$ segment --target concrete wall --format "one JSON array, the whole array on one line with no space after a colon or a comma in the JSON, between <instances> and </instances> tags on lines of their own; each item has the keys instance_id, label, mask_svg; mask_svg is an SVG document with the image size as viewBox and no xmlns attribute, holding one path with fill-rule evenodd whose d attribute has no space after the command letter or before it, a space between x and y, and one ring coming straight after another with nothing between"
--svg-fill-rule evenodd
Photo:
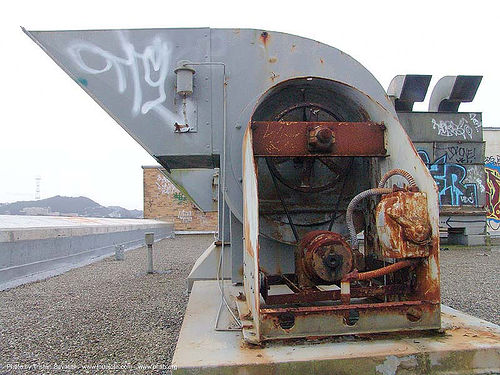
<instances>
[{"instance_id":1,"label":"concrete wall","mask_svg":"<svg viewBox=\"0 0 500 375\"><path fill-rule=\"evenodd\" d=\"M485 161L486 183L486 203L488 232L494 236L500 236L500 128L484 128L483 133L484 140L486 141Z\"/></svg>"},{"instance_id":2,"label":"concrete wall","mask_svg":"<svg viewBox=\"0 0 500 375\"><path fill-rule=\"evenodd\" d=\"M448 239L452 242L467 245L477 245L484 244L486 229L486 176L484 167L485 145L483 139L482 114L477 112L466 113L424 112L398 112L398 116L419 154L427 166L437 185L439 193L440 217L440 228L442 241Z\"/></svg>"},{"instance_id":3,"label":"concrete wall","mask_svg":"<svg viewBox=\"0 0 500 375\"><path fill-rule=\"evenodd\" d=\"M443 113L410 112L397 114L420 155L428 167L438 186L440 204L441 208L448 206L454 207L456 211L468 212L484 208L485 202L485 175L483 167L485 150L482 134L482 118L481 113Z\"/></svg>"},{"instance_id":4,"label":"concrete wall","mask_svg":"<svg viewBox=\"0 0 500 375\"><path fill-rule=\"evenodd\" d=\"M217 212L209 212L205 213L201 211L189 201L187 197L180 192L165 176L162 172L161 167L143 167L144 189L144 217L150 219L159 219L174 223L175 231L214 232L217 230ZM207 185L207 189L212 188Z\"/></svg>"},{"instance_id":5,"label":"concrete wall","mask_svg":"<svg viewBox=\"0 0 500 375\"><path fill-rule=\"evenodd\" d=\"M4 216L0 214L0 290L5 289L65 272L66 270L84 265L115 252L116 246L123 246L124 250L136 248L144 245L144 233L149 232L155 233L155 240L159 240L173 235L173 227L171 223L137 219L98 219L54 217Z\"/></svg>"}]
</instances>

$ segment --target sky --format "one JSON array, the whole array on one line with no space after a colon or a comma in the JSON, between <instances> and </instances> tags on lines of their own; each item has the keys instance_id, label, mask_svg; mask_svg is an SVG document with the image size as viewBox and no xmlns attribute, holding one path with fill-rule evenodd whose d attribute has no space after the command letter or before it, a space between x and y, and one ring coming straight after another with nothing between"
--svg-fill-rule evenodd
<instances>
[{"instance_id":1,"label":"sky","mask_svg":"<svg viewBox=\"0 0 500 375\"><path fill-rule=\"evenodd\" d=\"M386 89L394 76L400 74L433 74L426 102L415 104L414 110L426 110L428 98L436 81L444 75L484 75L474 102L461 105L460 110L483 112L483 126L500 126L500 110L497 100L497 91L500 86L498 13L493 1L312 1L295 3L291 1L152 1L145 0L137 1L61 1L45 0L7 2L0 15L0 84L1 115L0 126L0 203L35 199L35 177L41 176L41 199L56 195L86 196L104 205L119 205L129 209L142 209L143 199L142 165L155 165L156 161L118 125L37 46L21 31L20 26L33 30L194 27L229 28L250 28L285 32L311 38L335 47L349 54L370 70Z\"/></svg>"}]
</instances>

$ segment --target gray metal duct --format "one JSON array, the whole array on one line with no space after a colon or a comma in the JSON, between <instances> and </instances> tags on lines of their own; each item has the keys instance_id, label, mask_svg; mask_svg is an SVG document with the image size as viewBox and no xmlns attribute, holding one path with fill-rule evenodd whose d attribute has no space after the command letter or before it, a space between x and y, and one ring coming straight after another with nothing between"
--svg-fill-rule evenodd
<instances>
[{"instance_id":1,"label":"gray metal duct","mask_svg":"<svg viewBox=\"0 0 500 375\"><path fill-rule=\"evenodd\" d=\"M429 112L458 112L459 107L462 102L471 102L475 96L482 79L482 76L466 76L461 75L457 76L444 76L435 85L432 92L429 103Z\"/></svg>"},{"instance_id":2,"label":"gray metal duct","mask_svg":"<svg viewBox=\"0 0 500 375\"><path fill-rule=\"evenodd\" d=\"M387 93L393 102L397 111L412 111L414 103L424 101L432 76L430 75L420 75L410 74L408 75L398 75L393 78L389 85Z\"/></svg>"},{"instance_id":3,"label":"gray metal duct","mask_svg":"<svg viewBox=\"0 0 500 375\"><path fill-rule=\"evenodd\" d=\"M335 89L340 95L336 107L342 107L342 100L350 98L359 103L363 112L378 106L388 113L395 113L384 89L369 71L347 54L335 48L309 39L284 33L245 29L221 29L196 28L184 29L87 30L83 31L25 31L57 64L167 170L194 168L213 169L221 167L225 141L227 166L220 176L225 176L227 187L226 201L238 219L242 221L242 161L241 150L244 131L258 105L278 88L294 86L297 81L304 85L321 86L323 82L335 82ZM181 95L176 88L178 78L175 72L180 65L194 69L193 92L190 96ZM374 121L383 120L383 114L369 114ZM186 192L193 197L197 195L190 186L184 186ZM212 199L212 192L207 188L206 203Z\"/></svg>"}]
</instances>

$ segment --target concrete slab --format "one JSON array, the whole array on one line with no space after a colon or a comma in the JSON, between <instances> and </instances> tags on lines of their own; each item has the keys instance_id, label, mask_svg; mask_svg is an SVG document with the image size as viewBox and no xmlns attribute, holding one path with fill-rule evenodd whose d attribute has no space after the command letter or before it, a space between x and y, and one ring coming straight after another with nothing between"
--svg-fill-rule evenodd
<instances>
[{"instance_id":1,"label":"concrete slab","mask_svg":"<svg viewBox=\"0 0 500 375\"><path fill-rule=\"evenodd\" d=\"M325 374L471 374L483 374L500 373L500 327L491 323L470 316L445 306L442 307L443 334L417 332L410 334L391 334L372 336L355 337L351 336L318 341L303 341L270 343L260 347L250 347L242 342L242 332L215 332L213 325L220 299L217 284L213 281L196 281L192 290L172 364L174 374ZM242 289L226 283L226 288L233 295Z\"/></svg>"},{"instance_id":2,"label":"concrete slab","mask_svg":"<svg viewBox=\"0 0 500 375\"><path fill-rule=\"evenodd\" d=\"M26 283L49 277L65 272L69 269L82 266L114 253L117 246L129 250L144 245L144 232L154 232L156 241L173 235L173 224L154 220L70 217L56 217L0 215L0 291Z\"/></svg>"}]
</instances>

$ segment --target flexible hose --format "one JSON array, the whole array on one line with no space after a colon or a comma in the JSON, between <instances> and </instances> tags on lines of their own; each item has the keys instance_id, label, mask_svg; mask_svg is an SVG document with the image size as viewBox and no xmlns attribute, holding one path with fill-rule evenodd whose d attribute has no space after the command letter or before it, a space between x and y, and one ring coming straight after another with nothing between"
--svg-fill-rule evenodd
<instances>
[{"instance_id":1,"label":"flexible hose","mask_svg":"<svg viewBox=\"0 0 500 375\"><path fill-rule=\"evenodd\" d=\"M362 192L357 195L352 199L347 208L346 215L346 221L351 241L351 247L353 251L358 250L359 246L357 238L357 234L355 228L353 220L353 214L356 207L359 202L365 198L370 196L377 195L388 194L393 192L393 190L389 188L374 188Z\"/></svg>"},{"instance_id":2,"label":"flexible hose","mask_svg":"<svg viewBox=\"0 0 500 375\"><path fill-rule=\"evenodd\" d=\"M411 187L417 187L417 186L413 177L410 173L402 169L393 169L384 174L378 185L378 188L383 188L389 178L395 175L399 175L405 178Z\"/></svg>"}]
</instances>

